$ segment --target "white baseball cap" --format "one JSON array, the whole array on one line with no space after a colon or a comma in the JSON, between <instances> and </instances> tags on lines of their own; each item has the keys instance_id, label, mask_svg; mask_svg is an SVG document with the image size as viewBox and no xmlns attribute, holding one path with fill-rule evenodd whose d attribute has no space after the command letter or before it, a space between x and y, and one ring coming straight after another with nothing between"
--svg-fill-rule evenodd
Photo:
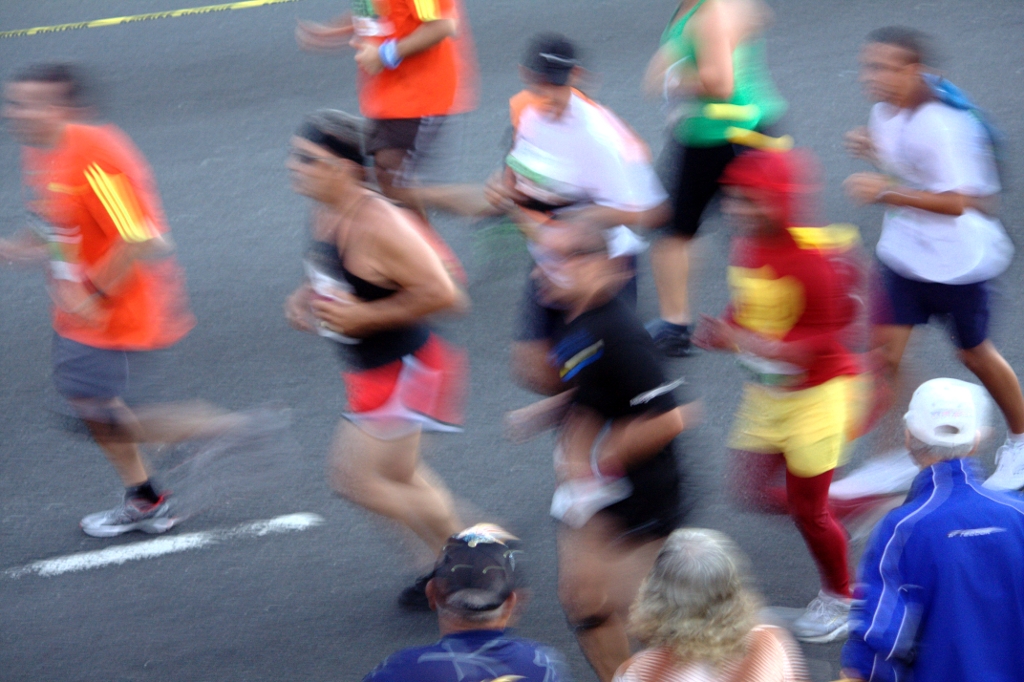
<instances>
[{"instance_id":1,"label":"white baseball cap","mask_svg":"<svg viewBox=\"0 0 1024 682\"><path fill-rule=\"evenodd\" d=\"M923 383L915 390L904 418L906 426L912 435L925 444L937 446L957 446L974 442L979 432L978 412L975 399L976 387L968 382L947 378L936 378Z\"/></svg>"}]
</instances>

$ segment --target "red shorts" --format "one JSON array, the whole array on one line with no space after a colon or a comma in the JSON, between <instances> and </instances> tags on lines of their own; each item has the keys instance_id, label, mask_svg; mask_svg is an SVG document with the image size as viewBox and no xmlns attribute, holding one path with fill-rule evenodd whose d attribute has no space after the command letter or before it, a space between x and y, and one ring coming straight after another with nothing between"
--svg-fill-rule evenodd
<instances>
[{"instance_id":1,"label":"red shorts","mask_svg":"<svg viewBox=\"0 0 1024 682\"><path fill-rule=\"evenodd\" d=\"M372 436L385 439L399 438L412 433L421 428L430 431L461 432L466 383L466 357L462 350L446 343L432 333L427 342L414 353L386 365L373 369L342 374L348 396L349 410L344 416Z\"/></svg>"}]
</instances>

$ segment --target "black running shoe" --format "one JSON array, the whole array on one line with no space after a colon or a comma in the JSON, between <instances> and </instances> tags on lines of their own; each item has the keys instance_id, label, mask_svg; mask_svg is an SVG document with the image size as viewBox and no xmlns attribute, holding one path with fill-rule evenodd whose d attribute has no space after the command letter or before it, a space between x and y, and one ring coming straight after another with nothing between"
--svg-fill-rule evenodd
<instances>
[{"instance_id":1,"label":"black running shoe","mask_svg":"<svg viewBox=\"0 0 1024 682\"><path fill-rule=\"evenodd\" d=\"M679 325L671 323L659 318L647 324L646 328L656 346L666 357L682 357L689 356L693 350L690 339L691 331L691 325Z\"/></svg>"},{"instance_id":2,"label":"black running shoe","mask_svg":"<svg viewBox=\"0 0 1024 682\"><path fill-rule=\"evenodd\" d=\"M433 572L417 577L414 584L404 589L399 595L397 600L400 607L409 611L429 611L431 610L426 593L426 585L433 576Z\"/></svg>"}]
</instances>

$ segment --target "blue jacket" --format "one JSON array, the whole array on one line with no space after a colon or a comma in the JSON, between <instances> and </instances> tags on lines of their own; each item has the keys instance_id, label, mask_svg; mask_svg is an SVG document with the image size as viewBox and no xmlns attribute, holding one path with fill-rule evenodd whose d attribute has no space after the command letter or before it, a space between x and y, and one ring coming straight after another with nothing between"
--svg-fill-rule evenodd
<instances>
[{"instance_id":1,"label":"blue jacket","mask_svg":"<svg viewBox=\"0 0 1024 682\"><path fill-rule=\"evenodd\" d=\"M862 560L850 622L850 637L842 652L843 667L858 671L863 678L870 681L959 682L977 680L987 682L1024 682L1024 500L1018 495L985 490L976 477L973 459L943 461L923 470L915 479L904 505L890 512L875 529Z\"/></svg>"},{"instance_id":2,"label":"blue jacket","mask_svg":"<svg viewBox=\"0 0 1024 682\"><path fill-rule=\"evenodd\" d=\"M432 645L405 649L394 654L380 664L364 678L364 682L516 682L568 682L569 678L563 659L554 650L531 641L512 637L509 631L495 630L475 630L449 634Z\"/></svg>"}]
</instances>

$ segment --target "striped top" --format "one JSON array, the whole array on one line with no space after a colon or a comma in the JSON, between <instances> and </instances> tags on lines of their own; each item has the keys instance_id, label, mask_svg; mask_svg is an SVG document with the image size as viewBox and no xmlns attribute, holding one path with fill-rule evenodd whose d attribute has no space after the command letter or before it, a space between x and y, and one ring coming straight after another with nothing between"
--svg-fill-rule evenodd
<instances>
[{"instance_id":1,"label":"striped top","mask_svg":"<svg viewBox=\"0 0 1024 682\"><path fill-rule=\"evenodd\" d=\"M803 682L809 679L798 647L786 631L775 626L759 625L752 629L747 638L746 654L740 659L732 661L717 669L708 665L699 663L681 664L671 650L663 647L641 651L624 663L615 675L614 682Z\"/></svg>"}]
</instances>

